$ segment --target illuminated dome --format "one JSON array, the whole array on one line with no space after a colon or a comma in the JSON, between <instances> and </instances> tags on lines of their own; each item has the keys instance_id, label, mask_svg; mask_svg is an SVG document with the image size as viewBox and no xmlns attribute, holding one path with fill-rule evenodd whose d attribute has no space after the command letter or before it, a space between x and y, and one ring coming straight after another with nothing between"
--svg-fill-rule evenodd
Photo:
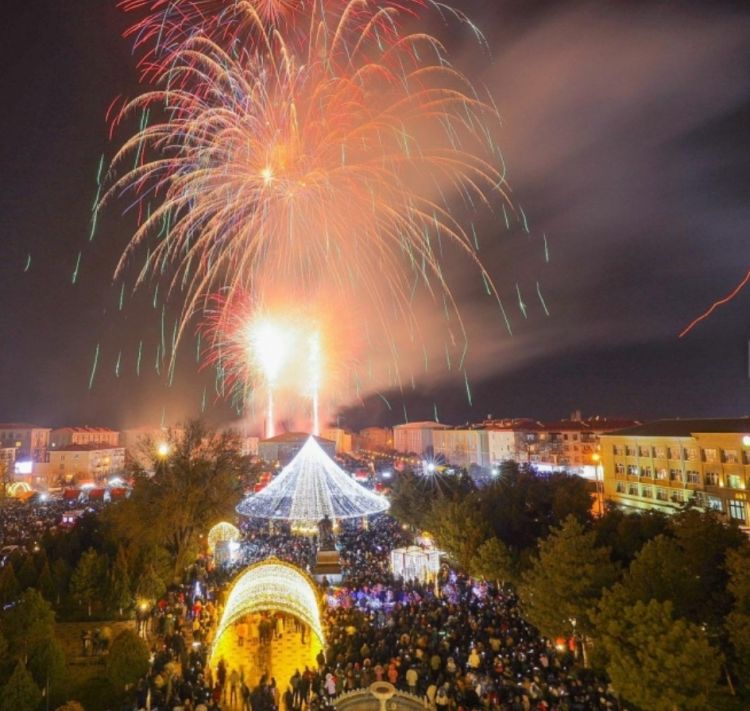
<instances>
[{"instance_id":1,"label":"illuminated dome","mask_svg":"<svg viewBox=\"0 0 750 711\"><path fill-rule=\"evenodd\" d=\"M322 646L326 645L321 623L319 600L313 580L299 568L274 558L271 558L250 566L240 574L230 589L222 617L215 636L214 647L218 644L223 634L233 623L250 614L267 611L279 611L292 615L307 624Z\"/></svg>"},{"instance_id":2,"label":"illuminated dome","mask_svg":"<svg viewBox=\"0 0 750 711\"><path fill-rule=\"evenodd\" d=\"M212 527L209 532L207 538L208 549L211 554L215 554L217 544L223 542L239 542L241 539L241 534L238 528L230 523L226 522L221 522Z\"/></svg>"},{"instance_id":3,"label":"illuminated dome","mask_svg":"<svg viewBox=\"0 0 750 711\"><path fill-rule=\"evenodd\" d=\"M314 438L310 437L296 456L268 486L258 493L248 497L236 507L239 513L249 517L285 520L299 524L313 526L326 516L333 520L367 516L388 510L388 501L357 483L326 454Z\"/></svg>"}]
</instances>

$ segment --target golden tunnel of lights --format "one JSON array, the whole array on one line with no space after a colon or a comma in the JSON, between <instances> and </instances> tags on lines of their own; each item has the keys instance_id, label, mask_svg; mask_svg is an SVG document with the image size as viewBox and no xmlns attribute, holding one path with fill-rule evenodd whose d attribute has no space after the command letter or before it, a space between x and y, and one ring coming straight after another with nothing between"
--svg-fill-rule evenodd
<instances>
[{"instance_id":1,"label":"golden tunnel of lights","mask_svg":"<svg viewBox=\"0 0 750 711\"><path fill-rule=\"evenodd\" d=\"M232 584L228 592L223 613L214 637L210 655L212 662L219 656L223 638L233 625L249 615L266 612L281 612L295 617L309 628L316 641L315 649L325 648L325 640L321 619L320 598L314 581L306 572L289 563L274 558L270 558L247 567L241 572Z\"/></svg>"}]
</instances>

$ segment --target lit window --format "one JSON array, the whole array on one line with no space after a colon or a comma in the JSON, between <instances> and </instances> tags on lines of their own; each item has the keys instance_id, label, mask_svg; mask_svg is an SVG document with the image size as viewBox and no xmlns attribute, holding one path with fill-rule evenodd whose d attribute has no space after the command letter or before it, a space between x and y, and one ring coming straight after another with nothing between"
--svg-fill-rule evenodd
<instances>
[{"instance_id":1,"label":"lit window","mask_svg":"<svg viewBox=\"0 0 750 711\"><path fill-rule=\"evenodd\" d=\"M649 486L644 486L641 490L641 495L643 498L647 498L649 499L653 498L653 492L651 487Z\"/></svg>"},{"instance_id":2,"label":"lit window","mask_svg":"<svg viewBox=\"0 0 750 711\"><path fill-rule=\"evenodd\" d=\"M731 518L742 522L746 522L746 503L743 501L733 500L729 500L729 514Z\"/></svg>"},{"instance_id":3,"label":"lit window","mask_svg":"<svg viewBox=\"0 0 750 711\"><path fill-rule=\"evenodd\" d=\"M704 458L706 462L715 463L719 461L718 454L718 449L704 449Z\"/></svg>"}]
</instances>

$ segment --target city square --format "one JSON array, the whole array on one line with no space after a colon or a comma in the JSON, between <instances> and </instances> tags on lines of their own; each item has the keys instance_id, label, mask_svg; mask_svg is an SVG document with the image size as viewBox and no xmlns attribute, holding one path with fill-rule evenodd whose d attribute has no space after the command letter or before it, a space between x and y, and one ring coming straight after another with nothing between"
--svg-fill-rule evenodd
<instances>
[{"instance_id":1,"label":"city square","mask_svg":"<svg viewBox=\"0 0 750 711\"><path fill-rule=\"evenodd\" d=\"M469 0L84 0L77 4L38 0L9 6L1 44L8 107L2 116L4 175L0 204L5 240L0 361L0 711L741 711L750 708L750 343L744 315L750 294L746 249L750 43L750 7L728 0L665 3Z\"/></svg>"}]
</instances>

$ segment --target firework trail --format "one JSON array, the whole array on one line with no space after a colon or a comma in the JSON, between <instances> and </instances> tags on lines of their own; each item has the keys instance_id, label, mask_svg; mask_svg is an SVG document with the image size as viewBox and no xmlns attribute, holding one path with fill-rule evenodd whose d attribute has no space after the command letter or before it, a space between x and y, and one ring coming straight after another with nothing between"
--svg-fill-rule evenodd
<instances>
[{"instance_id":1,"label":"firework trail","mask_svg":"<svg viewBox=\"0 0 750 711\"><path fill-rule=\"evenodd\" d=\"M730 291L725 297L715 302L704 312L692 321L680 332L678 337L682 338L692 331L698 324L710 316L717 309L733 300L745 287L750 281L750 269L735 288Z\"/></svg>"}]
</instances>

